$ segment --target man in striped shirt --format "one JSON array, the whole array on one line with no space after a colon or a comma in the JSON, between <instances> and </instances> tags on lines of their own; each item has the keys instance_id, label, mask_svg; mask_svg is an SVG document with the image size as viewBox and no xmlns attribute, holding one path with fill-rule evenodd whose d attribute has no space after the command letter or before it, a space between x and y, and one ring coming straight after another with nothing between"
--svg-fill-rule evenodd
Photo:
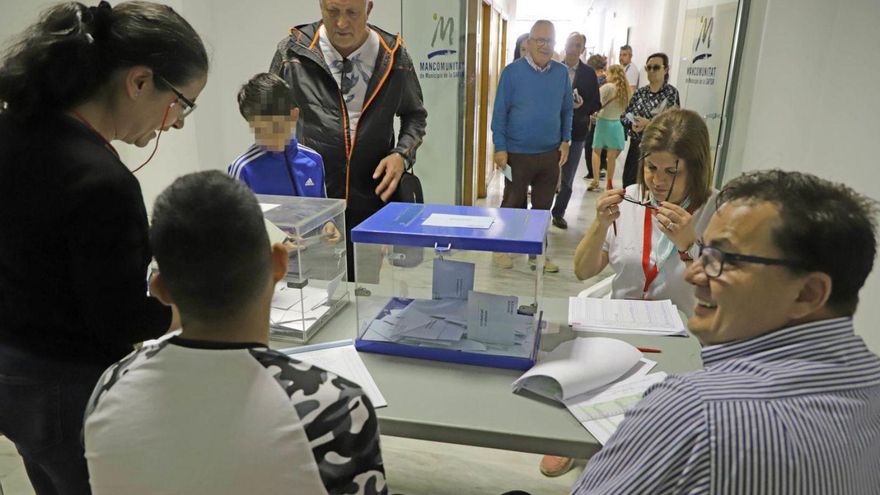
<instances>
[{"instance_id":1,"label":"man in striped shirt","mask_svg":"<svg viewBox=\"0 0 880 495\"><path fill-rule=\"evenodd\" d=\"M731 182L719 196L719 207L700 241L700 257L687 268L686 279L695 286L697 303L688 327L702 342L703 370L673 376L648 390L641 402L630 410L617 432L592 460L572 491L577 494L689 493L772 494L880 494L880 360L853 331L853 319L859 291L872 268L876 250L876 204L847 188L806 174L774 170L750 173Z\"/></svg>"}]
</instances>

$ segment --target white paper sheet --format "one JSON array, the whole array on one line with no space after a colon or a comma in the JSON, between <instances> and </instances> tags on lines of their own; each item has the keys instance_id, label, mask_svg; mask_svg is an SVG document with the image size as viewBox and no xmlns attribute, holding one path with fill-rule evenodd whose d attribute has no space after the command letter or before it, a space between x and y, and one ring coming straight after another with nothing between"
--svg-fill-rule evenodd
<instances>
[{"instance_id":1,"label":"white paper sheet","mask_svg":"<svg viewBox=\"0 0 880 495\"><path fill-rule=\"evenodd\" d=\"M280 206L279 204L264 203L260 203L260 206L263 213L265 213Z\"/></svg>"},{"instance_id":2,"label":"white paper sheet","mask_svg":"<svg viewBox=\"0 0 880 495\"><path fill-rule=\"evenodd\" d=\"M422 225L427 226L443 227L464 228L486 229L490 228L494 221L493 217L445 214L433 213L424 221Z\"/></svg>"},{"instance_id":3,"label":"white paper sheet","mask_svg":"<svg viewBox=\"0 0 880 495\"><path fill-rule=\"evenodd\" d=\"M265 226L269 239L270 246L276 243L282 243L288 240L289 238L288 234L282 230L277 226L275 224L264 218L264 222Z\"/></svg>"},{"instance_id":4,"label":"white paper sheet","mask_svg":"<svg viewBox=\"0 0 880 495\"><path fill-rule=\"evenodd\" d=\"M623 419L627 411L636 405L651 386L664 380L668 374L661 372L641 376L637 376L612 384L601 392L585 399L574 400L566 402L566 406L579 422L603 445L605 444Z\"/></svg>"},{"instance_id":5,"label":"white paper sheet","mask_svg":"<svg viewBox=\"0 0 880 495\"><path fill-rule=\"evenodd\" d=\"M283 349L282 352L298 360L312 364L358 384L364 391L376 409L387 406L387 402L372 377L355 348L351 340L323 344L319 344L312 346L304 346L299 348Z\"/></svg>"},{"instance_id":6,"label":"white paper sheet","mask_svg":"<svg viewBox=\"0 0 880 495\"><path fill-rule=\"evenodd\" d=\"M583 330L613 333L633 333L659 335L687 335L686 330L676 308L669 300L655 301L569 297L568 323L576 330Z\"/></svg>"}]
</instances>

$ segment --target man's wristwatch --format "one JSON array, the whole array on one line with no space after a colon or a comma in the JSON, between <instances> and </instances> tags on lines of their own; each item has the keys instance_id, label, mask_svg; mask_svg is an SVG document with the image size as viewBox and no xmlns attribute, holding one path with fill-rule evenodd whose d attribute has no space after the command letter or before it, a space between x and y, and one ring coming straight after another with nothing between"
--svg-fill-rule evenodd
<instances>
[{"instance_id":1,"label":"man's wristwatch","mask_svg":"<svg viewBox=\"0 0 880 495\"><path fill-rule=\"evenodd\" d=\"M679 257L683 262L687 262L695 260L699 255L699 248L696 242L693 242L685 251L678 251Z\"/></svg>"}]
</instances>

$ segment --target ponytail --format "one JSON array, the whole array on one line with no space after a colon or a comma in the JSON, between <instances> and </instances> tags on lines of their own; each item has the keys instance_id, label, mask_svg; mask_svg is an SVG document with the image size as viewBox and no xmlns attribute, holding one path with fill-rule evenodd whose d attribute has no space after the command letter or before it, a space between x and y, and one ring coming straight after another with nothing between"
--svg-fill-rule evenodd
<instances>
[{"instance_id":1,"label":"ponytail","mask_svg":"<svg viewBox=\"0 0 880 495\"><path fill-rule=\"evenodd\" d=\"M185 84L208 70L207 54L200 38L191 26L170 7L149 2L125 2L113 7L104 0L98 6L88 7L78 2L63 3L47 10L36 24L27 29L12 46L0 62L0 110L27 120L60 113L96 95L117 70L139 65L147 66L173 84ZM156 77L154 83L161 88L165 85Z\"/></svg>"}]
</instances>

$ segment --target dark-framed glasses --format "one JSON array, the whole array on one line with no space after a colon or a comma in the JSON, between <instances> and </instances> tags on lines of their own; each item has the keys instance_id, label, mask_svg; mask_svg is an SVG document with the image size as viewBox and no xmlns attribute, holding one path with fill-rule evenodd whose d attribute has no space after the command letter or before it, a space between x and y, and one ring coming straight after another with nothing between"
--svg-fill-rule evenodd
<instances>
[{"instance_id":1,"label":"dark-framed glasses","mask_svg":"<svg viewBox=\"0 0 880 495\"><path fill-rule=\"evenodd\" d=\"M658 209L658 207L653 204L649 201L641 201L631 197L627 195L623 195L623 200L649 209Z\"/></svg>"},{"instance_id":2,"label":"dark-framed glasses","mask_svg":"<svg viewBox=\"0 0 880 495\"><path fill-rule=\"evenodd\" d=\"M157 75L158 79L174 93L177 99L175 103L181 105L181 110L179 119L184 119L196 109L196 103L185 96L161 75Z\"/></svg>"},{"instance_id":3,"label":"dark-framed glasses","mask_svg":"<svg viewBox=\"0 0 880 495\"><path fill-rule=\"evenodd\" d=\"M658 71L662 70L665 66L658 64L654 64L656 65L646 65L644 69L648 72Z\"/></svg>"},{"instance_id":4,"label":"dark-framed glasses","mask_svg":"<svg viewBox=\"0 0 880 495\"><path fill-rule=\"evenodd\" d=\"M726 252L714 247L705 245L701 240L697 241L698 253L698 260L702 265L704 273L710 278L718 278L723 272L725 263L730 262L743 262L767 265L775 265L786 266L792 268L803 268L802 263L796 261L763 257Z\"/></svg>"},{"instance_id":5,"label":"dark-framed glasses","mask_svg":"<svg viewBox=\"0 0 880 495\"><path fill-rule=\"evenodd\" d=\"M552 38L530 38L528 38L534 41L537 46L542 47L548 45L552 46L555 44L555 40Z\"/></svg>"}]
</instances>

